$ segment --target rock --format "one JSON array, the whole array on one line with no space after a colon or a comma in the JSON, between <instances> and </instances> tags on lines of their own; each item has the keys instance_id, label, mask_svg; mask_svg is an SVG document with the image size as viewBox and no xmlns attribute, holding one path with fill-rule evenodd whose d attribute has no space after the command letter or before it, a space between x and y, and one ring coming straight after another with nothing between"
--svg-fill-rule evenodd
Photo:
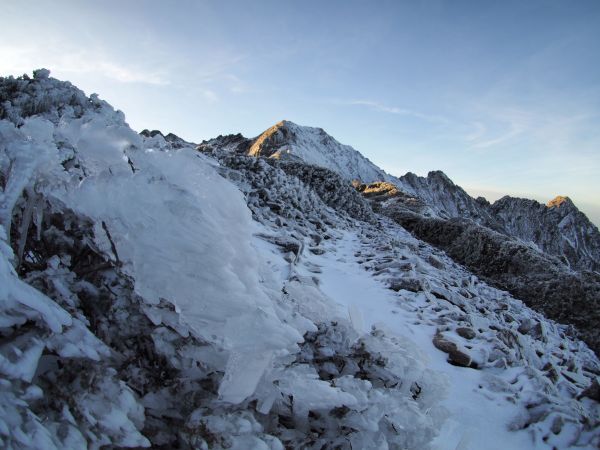
<instances>
[{"instance_id":1,"label":"rock","mask_svg":"<svg viewBox=\"0 0 600 450\"><path fill-rule=\"evenodd\" d=\"M401 278L397 279L393 279L390 283L389 288L390 289L397 292L401 290L405 290L417 293L418 292L422 292L424 289L421 281L417 279L413 278Z\"/></svg>"},{"instance_id":2,"label":"rock","mask_svg":"<svg viewBox=\"0 0 600 450\"><path fill-rule=\"evenodd\" d=\"M310 252L316 255L321 255L325 253L326 252L324 249L317 247L313 247L309 248L309 250Z\"/></svg>"},{"instance_id":3,"label":"rock","mask_svg":"<svg viewBox=\"0 0 600 450\"><path fill-rule=\"evenodd\" d=\"M433 339L433 343L435 347L444 352L448 354L448 362L454 365L465 367L477 368L477 365L473 362L471 357L466 353L458 348L458 346L453 342L446 339L441 333L437 333Z\"/></svg>"},{"instance_id":4,"label":"rock","mask_svg":"<svg viewBox=\"0 0 600 450\"><path fill-rule=\"evenodd\" d=\"M33 78L37 80L48 79L50 74L50 70L43 68L32 71L34 72L33 73Z\"/></svg>"},{"instance_id":5,"label":"rock","mask_svg":"<svg viewBox=\"0 0 600 450\"><path fill-rule=\"evenodd\" d=\"M456 333L460 336L464 338L469 340L474 338L477 334L470 328L464 327L460 327L456 329Z\"/></svg>"},{"instance_id":6,"label":"rock","mask_svg":"<svg viewBox=\"0 0 600 450\"><path fill-rule=\"evenodd\" d=\"M581 393L578 397L579 399L585 397L589 398L596 401L596 402L600 402L600 383L598 382L598 378L596 378L591 384L591 385L581 392Z\"/></svg>"},{"instance_id":7,"label":"rock","mask_svg":"<svg viewBox=\"0 0 600 450\"><path fill-rule=\"evenodd\" d=\"M274 236L260 233L256 236L268 242L272 243L276 245L280 248L283 253L293 253L296 257L301 252L302 248L302 244L299 240L286 236Z\"/></svg>"},{"instance_id":8,"label":"rock","mask_svg":"<svg viewBox=\"0 0 600 450\"><path fill-rule=\"evenodd\" d=\"M427 260L431 266L432 266L440 270L445 270L445 265L437 258L432 255L430 255Z\"/></svg>"}]
</instances>

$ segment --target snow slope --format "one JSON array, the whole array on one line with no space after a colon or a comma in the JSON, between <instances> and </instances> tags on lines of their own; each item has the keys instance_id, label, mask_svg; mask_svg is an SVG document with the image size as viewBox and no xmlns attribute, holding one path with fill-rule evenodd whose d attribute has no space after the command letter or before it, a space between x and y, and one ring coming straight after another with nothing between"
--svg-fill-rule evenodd
<instances>
[{"instance_id":1,"label":"snow slope","mask_svg":"<svg viewBox=\"0 0 600 450\"><path fill-rule=\"evenodd\" d=\"M554 434L551 429L555 423L561 422L559 410L565 411L566 404L557 391L541 403L546 411L538 416L539 422L525 426L528 404L537 394L541 378L532 372L531 362L507 358L510 369L503 371L490 367L477 370L450 365L446 361L447 355L433 346L431 342L437 331L448 329L448 325L462 325L459 320L449 320L440 323L440 316L446 315L435 309L450 312L441 301L407 291L396 293L386 288L359 265L355 255L370 250L364 239L353 233L346 233L336 245L336 252L313 258L311 262L322 266L322 290L333 299L348 309L349 314L357 317L365 332L374 327L416 343L422 353L422 361L427 361L427 366L446 375L448 390L443 405L449 410L449 416L433 446L438 449L487 449L494 450L543 448L547 445L566 448L575 443L577 432L573 429ZM472 313L467 321L482 327L498 325L493 315ZM510 307L520 312L520 319L531 317L548 323L539 316L523 307L515 300L503 299L512 303ZM584 448L594 448L593 438L589 435L577 444ZM488 337L482 347L489 353L494 352L495 343ZM587 405L589 413L598 414L591 400ZM455 334L454 339L469 345L468 341ZM533 352L524 341L522 351ZM430 277L434 276L435 268L431 267ZM571 416L572 424L579 419Z\"/></svg>"}]
</instances>

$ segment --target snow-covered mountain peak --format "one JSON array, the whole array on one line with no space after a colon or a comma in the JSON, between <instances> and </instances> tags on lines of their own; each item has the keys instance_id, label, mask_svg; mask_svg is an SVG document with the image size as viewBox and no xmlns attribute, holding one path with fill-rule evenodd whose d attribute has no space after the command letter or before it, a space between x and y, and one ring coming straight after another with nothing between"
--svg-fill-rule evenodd
<instances>
[{"instance_id":1,"label":"snow-covered mountain peak","mask_svg":"<svg viewBox=\"0 0 600 450\"><path fill-rule=\"evenodd\" d=\"M394 178L387 174L351 146L341 144L321 128L301 126L287 120L283 120L274 125L255 138L247 153L252 156L259 156L277 159L300 159L306 163L315 165L329 169L337 173L347 180L359 180L363 182L386 181Z\"/></svg>"}]
</instances>

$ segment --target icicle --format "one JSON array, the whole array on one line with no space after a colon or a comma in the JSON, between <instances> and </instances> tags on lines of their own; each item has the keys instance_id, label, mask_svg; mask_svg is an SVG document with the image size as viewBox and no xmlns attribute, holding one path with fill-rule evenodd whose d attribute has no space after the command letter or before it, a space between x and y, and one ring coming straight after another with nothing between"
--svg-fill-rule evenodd
<instances>
[{"instance_id":1,"label":"icicle","mask_svg":"<svg viewBox=\"0 0 600 450\"><path fill-rule=\"evenodd\" d=\"M34 223L36 227L36 240L39 241L41 240L41 234L43 223L43 201L42 197L39 197L35 205L35 210Z\"/></svg>"},{"instance_id":2,"label":"icicle","mask_svg":"<svg viewBox=\"0 0 600 450\"><path fill-rule=\"evenodd\" d=\"M3 195L0 199L0 222L5 228L9 240L10 240L12 221L12 213L15 205L24 190L31 180L36 163L26 157L31 153L30 146L26 145L21 145L19 152L15 151L20 157L11 161L5 188ZM25 158L21 154L26 154Z\"/></svg>"},{"instance_id":3,"label":"icicle","mask_svg":"<svg viewBox=\"0 0 600 450\"><path fill-rule=\"evenodd\" d=\"M33 210L36 203L36 195L31 188L28 188L27 191L28 200L24 210L22 216L21 224L19 232L19 240L17 250L17 258L16 260L17 266L21 264L23 254L26 243L28 232L31 222Z\"/></svg>"}]
</instances>

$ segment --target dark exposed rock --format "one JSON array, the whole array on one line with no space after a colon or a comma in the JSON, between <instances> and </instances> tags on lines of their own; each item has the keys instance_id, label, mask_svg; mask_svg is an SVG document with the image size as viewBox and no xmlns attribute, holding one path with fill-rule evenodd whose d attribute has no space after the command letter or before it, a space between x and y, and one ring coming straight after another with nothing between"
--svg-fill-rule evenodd
<instances>
[{"instance_id":1,"label":"dark exposed rock","mask_svg":"<svg viewBox=\"0 0 600 450\"><path fill-rule=\"evenodd\" d=\"M297 256L299 255L303 247L302 243L295 239L285 236L272 236L264 234L257 234L258 237L268 242L272 243L276 245L280 248L282 252L286 253L290 252Z\"/></svg>"},{"instance_id":2,"label":"dark exposed rock","mask_svg":"<svg viewBox=\"0 0 600 450\"><path fill-rule=\"evenodd\" d=\"M422 284L421 280L414 278L399 278L391 281L389 288L390 289L397 292L397 291L404 290L414 292L420 292L424 290L423 284Z\"/></svg>"},{"instance_id":3,"label":"dark exposed rock","mask_svg":"<svg viewBox=\"0 0 600 450\"><path fill-rule=\"evenodd\" d=\"M473 339L476 335L476 333L470 328L464 327L460 327L456 329L456 333L460 336L464 338L469 340Z\"/></svg>"},{"instance_id":4,"label":"dark exposed rock","mask_svg":"<svg viewBox=\"0 0 600 450\"><path fill-rule=\"evenodd\" d=\"M289 175L295 176L307 185L311 187L327 205L337 210L342 210L348 213L352 217L363 220L372 221L373 219L372 211L368 203L344 180L341 177L330 170L298 162L276 162L271 160L270 163L275 165L280 168Z\"/></svg>"},{"instance_id":5,"label":"dark exposed rock","mask_svg":"<svg viewBox=\"0 0 600 450\"><path fill-rule=\"evenodd\" d=\"M203 141L196 147L198 151L207 152L212 152L218 149L223 150L237 154L245 154L250 147L252 141L239 133L238 134L222 135L212 139Z\"/></svg>"},{"instance_id":6,"label":"dark exposed rock","mask_svg":"<svg viewBox=\"0 0 600 450\"><path fill-rule=\"evenodd\" d=\"M597 379L595 379L590 386L580 393L579 398L587 397L598 402L600 402L600 384Z\"/></svg>"},{"instance_id":7,"label":"dark exposed rock","mask_svg":"<svg viewBox=\"0 0 600 450\"><path fill-rule=\"evenodd\" d=\"M458 346L453 342L447 339L440 333L436 333L433 339L433 344L435 347L443 352L448 354L448 362L455 365L463 367L469 367L476 368L476 364L474 364L470 356L466 353L458 348Z\"/></svg>"},{"instance_id":8,"label":"dark exposed rock","mask_svg":"<svg viewBox=\"0 0 600 450\"><path fill-rule=\"evenodd\" d=\"M600 233L597 228L573 203L568 197L559 196L544 205L534 200L515 198L505 196L491 205L491 211L502 222L505 232L526 242L531 242L538 246L542 251L560 258L562 262L574 269L600 271Z\"/></svg>"},{"instance_id":9,"label":"dark exposed rock","mask_svg":"<svg viewBox=\"0 0 600 450\"><path fill-rule=\"evenodd\" d=\"M502 229L501 225L482 203L475 200L464 191L461 187L456 185L441 171L430 171L426 177L420 177L410 172L400 178L402 185L407 192L412 192L414 196L418 197L426 205L433 210L438 217L448 219L454 217L459 217L468 218L478 223L483 224L493 229L500 230Z\"/></svg>"},{"instance_id":10,"label":"dark exposed rock","mask_svg":"<svg viewBox=\"0 0 600 450\"><path fill-rule=\"evenodd\" d=\"M172 133L165 135L159 130L152 130L144 129L139 133L142 137L147 138L153 138L159 136L163 138L167 143L170 149L180 149L180 148L192 146L193 144L187 141Z\"/></svg>"},{"instance_id":11,"label":"dark exposed rock","mask_svg":"<svg viewBox=\"0 0 600 450\"><path fill-rule=\"evenodd\" d=\"M384 182L376 182L366 185L356 184L356 189L372 202L374 210L379 211L382 206L396 210L415 213L427 217L435 217L443 219L464 218L508 236L513 237L540 249L544 253L558 258L566 265L576 270L600 271L600 231L573 203L568 197L558 196L546 205L541 204L536 201L506 196L492 204L482 197L474 200L461 188L453 183L442 171L432 171L425 177L420 177L410 172L398 179L396 183Z\"/></svg>"},{"instance_id":12,"label":"dark exposed rock","mask_svg":"<svg viewBox=\"0 0 600 450\"><path fill-rule=\"evenodd\" d=\"M154 137L157 135L164 136L160 130L153 130L151 131L147 129L143 129L139 134L145 137Z\"/></svg>"}]
</instances>

